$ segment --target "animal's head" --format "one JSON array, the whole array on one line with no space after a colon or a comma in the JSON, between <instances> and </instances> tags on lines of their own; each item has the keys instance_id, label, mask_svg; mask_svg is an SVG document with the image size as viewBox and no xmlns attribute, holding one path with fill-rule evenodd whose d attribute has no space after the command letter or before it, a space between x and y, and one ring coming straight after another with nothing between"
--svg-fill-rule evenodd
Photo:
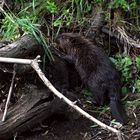
<instances>
[{"instance_id":1,"label":"animal's head","mask_svg":"<svg viewBox=\"0 0 140 140\"><path fill-rule=\"evenodd\" d=\"M59 36L57 39L57 42L59 47L64 50L68 50L66 49L71 48L76 47L76 45L78 42L78 41L81 37L79 34L75 33L63 33L60 35Z\"/></svg>"}]
</instances>

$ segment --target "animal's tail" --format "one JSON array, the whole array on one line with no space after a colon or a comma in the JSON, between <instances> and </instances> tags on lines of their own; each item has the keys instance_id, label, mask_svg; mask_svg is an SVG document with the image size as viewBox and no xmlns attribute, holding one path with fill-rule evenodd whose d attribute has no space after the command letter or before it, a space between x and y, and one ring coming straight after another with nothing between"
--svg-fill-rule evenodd
<instances>
[{"instance_id":1,"label":"animal's tail","mask_svg":"<svg viewBox=\"0 0 140 140\"><path fill-rule=\"evenodd\" d=\"M122 104L121 105L121 101L119 100L118 100L111 98L110 101L110 105L113 117L117 120L115 121L117 121L123 124L126 124L127 122L127 116Z\"/></svg>"}]
</instances>

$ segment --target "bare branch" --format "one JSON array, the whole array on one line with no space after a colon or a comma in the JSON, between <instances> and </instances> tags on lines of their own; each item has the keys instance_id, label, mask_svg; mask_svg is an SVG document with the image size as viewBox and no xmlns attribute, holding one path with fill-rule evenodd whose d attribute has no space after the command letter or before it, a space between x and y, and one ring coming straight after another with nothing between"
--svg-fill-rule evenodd
<instances>
[{"instance_id":1,"label":"bare branch","mask_svg":"<svg viewBox=\"0 0 140 140\"><path fill-rule=\"evenodd\" d=\"M0 57L0 62L6 63L10 63L23 64L29 64L30 65L32 61L31 59L22 59L14 58ZM38 60L38 62L39 62L39 61Z\"/></svg>"},{"instance_id":2,"label":"bare branch","mask_svg":"<svg viewBox=\"0 0 140 140\"><path fill-rule=\"evenodd\" d=\"M5 107L4 113L2 119L3 123L5 120L8 108L9 103L11 98L13 88L15 76L16 74L16 67L15 69L16 65L14 65L13 75L11 84L8 95Z\"/></svg>"}]
</instances>

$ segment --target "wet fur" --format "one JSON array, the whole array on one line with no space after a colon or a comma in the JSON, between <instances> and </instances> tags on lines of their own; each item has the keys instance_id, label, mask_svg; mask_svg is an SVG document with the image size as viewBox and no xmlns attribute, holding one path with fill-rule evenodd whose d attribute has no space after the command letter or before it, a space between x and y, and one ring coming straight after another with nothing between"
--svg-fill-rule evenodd
<instances>
[{"instance_id":1,"label":"wet fur","mask_svg":"<svg viewBox=\"0 0 140 140\"><path fill-rule=\"evenodd\" d=\"M118 121L122 123L126 123L126 117L125 112L121 104L121 83L120 76L118 72L113 64L108 57L101 48L97 47L94 45L88 40L81 36L77 34L69 33L63 33L59 38L59 44L60 48L64 50L66 54L65 59L75 64L75 68L76 68L83 82L89 89L92 93L93 98L93 102L97 105L101 106L105 104L105 103L109 101L112 112L112 114L116 119Z\"/></svg>"}]
</instances>

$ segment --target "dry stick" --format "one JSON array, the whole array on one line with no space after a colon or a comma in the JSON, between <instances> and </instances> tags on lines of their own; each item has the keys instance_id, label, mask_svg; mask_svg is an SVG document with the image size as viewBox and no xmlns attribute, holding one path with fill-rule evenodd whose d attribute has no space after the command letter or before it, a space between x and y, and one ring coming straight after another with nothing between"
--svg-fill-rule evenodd
<instances>
[{"instance_id":1,"label":"dry stick","mask_svg":"<svg viewBox=\"0 0 140 140\"><path fill-rule=\"evenodd\" d=\"M4 113L2 119L3 123L5 120L6 116L8 108L8 107L12 93L14 82L15 77L16 73L16 65L14 64L14 67L12 80L8 95L5 107ZM11 63L24 64L29 64L30 65L32 61L33 60L27 59L20 59L12 58L0 57L0 62Z\"/></svg>"},{"instance_id":2,"label":"dry stick","mask_svg":"<svg viewBox=\"0 0 140 140\"><path fill-rule=\"evenodd\" d=\"M37 59L41 58L38 56L37 58L33 60L28 59L24 59L8 58L0 57L0 62L13 63L28 64L30 64L37 73L38 75L42 80L47 87L58 97L69 105L73 108L78 112L82 114L84 116L90 120L94 122L103 128L103 129L108 130L114 133L118 136L118 140L122 140L122 133L118 130L116 130L116 129L106 125L90 115L86 112L76 105L62 94L55 88L45 76L44 74L39 67L38 62L39 62L41 61Z\"/></svg>"},{"instance_id":3,"label":"dry stick","mask_svg":"<svg viewBox=\"0 0 140 140\"><path fill-rule=\"evenodd\" d=\"M8 95L5 107L4 113L2 119L3 123L5 120L8 108L9 103L11 98L13 88L15 76L16 74L16 65L14 63L14 67L12 80L11 84Z\"/></svg>"},{"instance_id":4,"label":"dry stick","mask_svg":"<svg viewBox=\"0 0 140 140\"><path fill-rule=\"evenodd\" d=\"M29 64L30 65L32 61L31 59L24 59L14 58L0 57L0 62L11 63L24 64Z\"/></svg>"},{"instance_id":5,"label":"dry stick","mask_svg":"<svg viewBox=\"0 0 140 140\"><path fill-rule=\"evenodd\" d=\"M113 132L118 136L118 140L122 140L122 133L118 130L116 130L116 129L106 125L90 115L86 112L76 105L62 94L57 90L45 76L41 69L40 70L37 60L38 60L37 58L33 60L31 64L31 65L35 71L36 71L38 75L47 87L58 97L69 105L77 111L84 116L97 124L103 128L103 129L112 131Z\"/></svg>"}]
</instances>

